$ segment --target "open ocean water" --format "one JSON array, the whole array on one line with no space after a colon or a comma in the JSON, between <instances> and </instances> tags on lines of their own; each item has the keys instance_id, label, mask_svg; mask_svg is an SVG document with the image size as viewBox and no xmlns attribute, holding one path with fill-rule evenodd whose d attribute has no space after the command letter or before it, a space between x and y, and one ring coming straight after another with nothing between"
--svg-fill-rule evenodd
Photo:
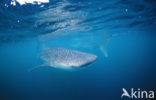
<instances>
[{"instance_id":1,"label":"open ocean water","mask_svg":"<svg viewBox=\"0 0 156 100\"><path fill-rule=\"evenodd\" d=\"M125 100L126 98L121 98L122 92L123 94L122 88L129 90L132 88L144 90L156 90L156 0L49 0L31 0L33 1L37 1L33 3L27 0L27 4L21 0L0 0L0 100L118 100L122 99ZM30 72L28 70L43 63L39 56L40 52L44 49L50 47L61 47L85 52L97 55L98 59L93 63L80 70L71 71L63 70L47 66L36 69ZM105 47L108 54L106 58L100 49L100 47Z\"/></svg>"}]
</instances>

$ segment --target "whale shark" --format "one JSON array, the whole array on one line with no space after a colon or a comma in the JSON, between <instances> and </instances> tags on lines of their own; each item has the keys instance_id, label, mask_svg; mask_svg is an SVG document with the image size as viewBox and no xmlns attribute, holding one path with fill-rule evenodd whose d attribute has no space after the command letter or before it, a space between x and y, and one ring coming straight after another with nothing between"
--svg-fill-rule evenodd
<instances>
[{"instance_id":1,"label":"whale shark","mask_svg":"<svg viewBox=\"0 0 156 100\"><path fill-rule=\"evenodd\" d=\"M80 68L88 65L96 61L97 57L96 55L83 52L75 50L72 50L60 47L53 47L49 48L45 48L40 54L40 57L45 63L42 65L32 68L31 70L36 68L39 67L44 66L48 66L56 68L65 69L69 69Z\"/></svg>"}]
</instances>

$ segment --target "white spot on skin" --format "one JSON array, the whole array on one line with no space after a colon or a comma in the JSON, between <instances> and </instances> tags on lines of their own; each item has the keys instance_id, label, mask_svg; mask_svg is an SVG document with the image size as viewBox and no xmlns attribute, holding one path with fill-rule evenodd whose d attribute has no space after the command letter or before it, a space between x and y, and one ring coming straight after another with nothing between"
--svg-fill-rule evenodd
<instances>
[{"instance_id":1,"label":"white spot on skin","mask_svg":"<svg viewBox=\"0 0 156 100\"><path fill-rule=\"evenodd\" d=\"M18 23L21 21L17 20Z\"/></svg>"}]
</instances>

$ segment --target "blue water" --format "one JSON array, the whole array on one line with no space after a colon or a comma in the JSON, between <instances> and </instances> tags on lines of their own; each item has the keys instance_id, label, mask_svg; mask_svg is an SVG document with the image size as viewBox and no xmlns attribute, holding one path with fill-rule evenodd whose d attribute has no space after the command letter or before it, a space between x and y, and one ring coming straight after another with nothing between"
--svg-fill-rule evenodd
<instances>
[{"instance_id":1,"label":"blue water","mask_svg":"<svg viewBox=\"0 0 156 100\"><path fill-rule=\"evenodd\" d=\"M0 3L0 100L121 100L122 88L130 89L131 88L140 88L146 90L153 90L156 86L156 35L156 0L79 0L50 0L50 2L39 5L29 4L21 5L17 2L15 6L10 5L11 0L1 0ZM54 46L77 50L94 54L98 56L98 58L96 62L87 66L83 69L75 71L70 71L62 70L50 67L42 67L30 72L27 70L43 63L38 54L45 48L56 47ZM105 57L99 48L100 46L104 45L103 41L108 38L106 36L111 36L107 44L106 49L109 57ZM8 7L5 6L6 3Z\"/></svg>"}]
</instances>

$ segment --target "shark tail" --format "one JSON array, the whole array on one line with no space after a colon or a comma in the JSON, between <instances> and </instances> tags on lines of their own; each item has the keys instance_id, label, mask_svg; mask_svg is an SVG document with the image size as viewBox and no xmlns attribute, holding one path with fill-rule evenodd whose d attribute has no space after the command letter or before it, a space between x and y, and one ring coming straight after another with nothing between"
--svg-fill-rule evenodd
<instances>
[{"instance_id":1,"label":"shark tail","mask_svg":"<svg viewBox=\"0 0 156 100\"><path fill-rule=\"evenodd\" d=\"M100 46L100 49L102 53L103 53L105 57L108 57L107 49L106 49L109 42L112 36L112 34L108 35L106 37L102 42Z\"/></svg>"}]
</instances>

